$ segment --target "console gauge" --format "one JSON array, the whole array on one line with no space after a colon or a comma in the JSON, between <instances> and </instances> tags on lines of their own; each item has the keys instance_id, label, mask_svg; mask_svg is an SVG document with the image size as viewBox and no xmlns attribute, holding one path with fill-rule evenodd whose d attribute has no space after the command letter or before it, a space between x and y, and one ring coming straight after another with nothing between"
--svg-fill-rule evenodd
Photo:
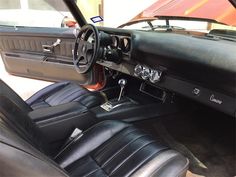
<instances>
[{"instance_id":1,"label":"console gauge","mask_svg":"<svg viewBox=\"0 0 236 177\"><path fill-rule=\"evenodd\" d=\"M147 67L143 67L142 73L141 74L141 78L145 80L148 80L150 78L151 70Z\"/></svg>"},{"instance_id":2,"label":"console gauge","mask_svg":"<svg viewBox=\"0 0 236 177\"><path fill-rule=\"evenodd\" d=\"M138 64L138 65L135 66L134 73L135 76L141 76L143 70L143 66Z\"/></svg>"}]
</instances>

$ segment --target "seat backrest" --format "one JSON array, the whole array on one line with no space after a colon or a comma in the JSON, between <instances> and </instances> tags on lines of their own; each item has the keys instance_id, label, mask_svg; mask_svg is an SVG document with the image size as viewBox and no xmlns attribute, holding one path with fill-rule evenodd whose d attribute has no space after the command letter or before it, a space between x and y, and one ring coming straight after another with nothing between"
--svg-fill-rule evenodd
<instances>
[{"instance_id":1,"label":"seat backrest","mask_svg":"<svg viewBox=\"0 0 236 177\"><path fill-rule=\"evenodd\" d=\"M5 97L6 97L12 101L17 107L23 111L27 112L32 111L31 107L15 92L3 81L0 78L0 97L4 96Z\"/></svg>"},{"instance_id":2,"label":"seat backrest","mask_svg":"<svg viewBox=\"0 0 236 177\"><path fill-rule=\"evenodd\" d=\"M32 110L16 93L1 80L0 81L0 163L1 165L0 176L63 176L63 177L68 175L56 164L45 155L43 153L47 154L48 146L43 137L39 129L32 120L28 117L28 113Z\"/></svg>"},{"instance_id":3,"label":"seat backrest","mask_svg":"<svg viewBox=\"0 0 236 177\"><path fill-rule=\"evenodd\" d=\"M36 147L45 152L47 149L48 144L45 141L41 132L37 126L35 124L29 117L27 114L31 110L29 106L10 88L1 80L0 81L0 115L3 121L14 130L18 134L29 143Z\"/></svg>"},{"instance_id":4,"label":"seat backrest","mask_svg":"<svg viewBox=\"0 0 236 177\"><path fill-rule=\"evenodd\" d=\"M38 176L42 176L49 177L53 176L64 177L68 176L66 172L62 169L50 159L31 145L26 141L20 137L17 133L2 120L2 116L0 114L0 163L1 165L0 176L10 176L14 177L15 176L19 177Z\"/></svg>"}]
</instances>

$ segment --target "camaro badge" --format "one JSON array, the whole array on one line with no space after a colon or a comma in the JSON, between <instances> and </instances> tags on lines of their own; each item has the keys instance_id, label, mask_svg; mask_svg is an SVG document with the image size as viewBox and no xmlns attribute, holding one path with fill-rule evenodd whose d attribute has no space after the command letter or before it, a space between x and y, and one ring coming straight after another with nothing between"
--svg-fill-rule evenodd
<instances>
[{"instance_id":1,"label":"camaro badge","mask_svg":"<svg viewBox=\"0 0 236 177\"><path fill-rule=\"evenodd\" d=\"M224 102L222 100L216 99L214 94L213 93L210 97L210 101L220 105Z\"/></svg>"}]
</instances>

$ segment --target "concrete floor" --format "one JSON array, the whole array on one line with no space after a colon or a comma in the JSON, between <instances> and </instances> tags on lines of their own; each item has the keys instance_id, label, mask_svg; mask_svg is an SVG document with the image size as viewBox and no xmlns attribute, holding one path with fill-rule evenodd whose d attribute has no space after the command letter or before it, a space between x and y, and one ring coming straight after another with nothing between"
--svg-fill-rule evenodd
<instances>
[{"instance_id":1,"label":"concrete floor","mask_svg":"<svg viewBox=\"0 0 236 177\"><path fill-rule=\"evenodd\" d=\"M31 79L20 77L14 76L7 73L6 71L2 60L0 56L0 79L1 79L6 83L21 97L25 100L39 90L51 84L51 82L48 82L39 80Z\"/></svg>"}]
</instances>

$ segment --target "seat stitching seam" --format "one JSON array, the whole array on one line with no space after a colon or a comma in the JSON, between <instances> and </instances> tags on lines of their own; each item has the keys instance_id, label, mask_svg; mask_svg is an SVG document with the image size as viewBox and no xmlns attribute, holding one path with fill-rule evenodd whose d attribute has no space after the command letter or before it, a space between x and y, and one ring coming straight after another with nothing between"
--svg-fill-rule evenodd
<instances>
[{"instance_id":1,"label":"seat stitching seam","mask_svg":"<svg viewBox=\"0 0 236 177\"><path fill-rule=\"evenodd\" d=\"M102 125L103 124L105 123L103 122L109 122L112 120L105 120L107 121L103 121L96 124L92 126L83 132L83 134L87 134L86 133L94 128L95 128ZM69 147L69 143L68 146L67 146L58 153L54 158L55 159L56 158L64 152L68 147ZM70 143L70 144L75 143L77 140L73 141ZM127 125L129 126L124 128L132 127L130 126L132 125ZM121 129L119 132L116 133L118 133L122 131Z\"/></svg>"},{"instance_id":2,"label":"seat stitching seam","mask_svg":"<svg viewBox=\"0 0 236 177\"><path fill-rule=\"evenodd\" d=\"M149 135L147 134L140 136L130 142L117 151L114 156L101 166L103 167L101 168L105 168L108 164L109 166L109 164L113 159L117 157L117 155L119 155L126 147L139 139L144 137Z\"/></svg>"},{"instance_id":3,"label":"seat stitching seam","mask_svg":"<svg viewBox=\"0 0 236 177\"><path fill-rule=\"evenodd\" d=\"M61 94L60 95L58 91L58 96L56 93L55 97L50 99L49 101L55 102L53 101L55 100L59 100L60 99L60 102L66 98L63 97L62 99L61 96L62 98ZM65 93L67 92L71 92L74 88L72 86L71 88L67 90L66 89L61 93L66 92ZM77 90L75 91L68 95L70 96L78 91L84 91L82 90ZM45 101L49 98L51 97L48 97ZM62 95L66 96L64 94ZM68 97L67 95L66 97Z\"/></svg>"},{"instance_id":4,"label":"seat stitching seam","mask_svg":"<svg viewBox=\"0 0 236 177\"><path fill-rule=\"evenodd\" d=\"M99 168L100 166L99 170L100 168L108 177L109 175L105 170L100 167L101 166L97 163L96 159L95 159L91 156L90 156L94 162L98 165Z\"/></svg>"},{"instance_id":5,"label":"seat stitching seam","mask_svg":"<svg viewBox=\"0 0 236 177\"><path fill-rule=\"evenodd\" d=\"M88 96L86 95L92 96L90 97L94 96L89 94L92 94L90 93L85 92L84 94L78 96L78 97L72 100L78 99L82 100L83 97L87 98ZM96 98L96 97L95 96L95 98Z\"/></svg>"},{"instance_id":6,"label":"seat stitching seam","mask_svg":"<svg viewBox=\"0 0 236 177\"><path fill-rule=\"evenodd\" d=\"M132 129L134 130L130 129L132 130L130 132L126 132L126 134L121 134L125 131L127 131L127 129L132 128L134 128L132 127L127 127L124 129L120 131L122 132L120 132L116 135L114 136L117 136L112 138L114 139L110 140L110 143L108 144L106 144L98 151L101 151L94 154L98 154L95 156L99 156L99 154L101 154L104 149L108 147L107 146L111 145L109 144L115 142L118 138L119 139L125 135L127 135L136 131L138 130L136 129Z\"/></svg>"},{"instance_id":7,"label":"seat stitching seam","mask_svg":"<svg viewBox=\"0 0 236 177\"><path fill-rule=\"evenodd\" d=\"M83 99L84 96L86 96L86 99L87 97L91 96L89 95L90 93L87 93L85 92L83 95L79 95L79 96L73 99L72 99L72 103L74 101L74 102L79 102L80 104L83 105L83 106L88 107L86 106L86 103L82 103L84 100ZM89 96L86 96L86 95L89 95ZM96 98L95 98L96 99ZM78 100L77 100L78 99ZM91 100L92 100L92 99Z\"/></svg>"},{"instance_id":8,"label":"seat stitching seam","mask_svg":"<svg viewBox=\"0 0 236 177\"><path fill-rule=\"evenodd\" d=\"M110 174L111 175L112 175L122 167L129 159L141 150L151 144L155 143L157 141L155 140L152 141L142 146L131 154L131 155L127 157L129 158L124 159L124 160L121 165Z\"/></svg>"},{"instance_id":9,"label":"seat stitching seam","mask_svg":"<svg viewBox=\"0 0 236 177\"><path fill-rule=\"evenodd\" d=\"M151 176L156 172L162 168L166 166L164 165L167 165L169 161L170 163L170 160L172 160L178 157L176 156L178 155L176 155L172 157L167 160L163 163L156 169L152 172L150 176ZM160 155L160 154L159 153L159 155Z\"/></svg>"},{"instance_id":10,"label":"seat stitching seam","mask_svg":"<svg viewBox=\"0 0 236 177\"><path fill-rule=\"evenodd\" d=\"M112 140L110 141L113 142L114 141L122 135L118 135L121 133L124 131L125 131L130 128L132 127L129 126L125 128L116 134L115 136L118 136L116 137ZM104 152L104 150L108 145L109 144L104 144L102 148L100 148L96 153L95 151L94 156L99 156L99 155L103 150ZM136 130L132 130L132 132L134 131ZM108 141L104 142L105 143Z\"/></svg>"},{"instance_id":11,"label":"seat stitching seam","mask_svg":"<svg viewBox=\"0 0 236 177\"><path fill-rule=\"evenodd\" d=\"M169 148L165 147L167 148L161 150L157 152L156 152L146 159L140 164L137 166L136 167L133 171L137 170L139 168L153 157L156 155L158 156L159 155L164 151L165 151ZM133 173L133 172L132 171L132 173ZM151 176L151 175L150 174L150 176Z\"/></svg>"},{"instance_id":12,"label":"seat stitching seam","mask_svg":"<svg viewBox=\"0 0 236 177\"><path fill-rule=\"evenodd\" d=\"M87 177L99 170L101 168L98 168L84 175L83 177Z\"/></svg>"},{"instance_id":13,"label":"seat stitching seam","mask_svg":"<svg viewBox=\"0 0 236 177\"><path fill-rule=\"evenodd\" d=\"M71 85L68 85L64 87L57 91L56 90L56 94L55 92L44 100L49 99L49 101L52 101L56 99L59 99L61 95L63 93L64 95L64 93L72 91L74 88L75 87L70 86L72 87L68 87ZM61 91L62 93L60 93ZM54 95L54 99L53 97ZM50 98L51 97L53 98Z\"/></svg>"},{"instance_id":14,"label":"seat stitching seam","mask_svg":"<svg viewBox=\"0 0 236 177\"><path fill-rule=\"evenodd\" d=\"M190 160L186 159L186 163L184 167L178 172L178 176L176 177L179 177L179 174L183 173L183 172L188 170L189 161Z\"/></svg>"},{"instance_id":15,"label":"seat stitching seam","mask_svg":"<svg viewBox=\"0 0 236 177\"><path fill-rule=\"evenodd\" d=\"M30 97L29 99L30 99L35 96L37 96L39 92L47 90L49 91L45 94L47 95L41 95L40 98L41 102L43 100L45 100L51 97L55 92L59 92L60 91L69 85L68 84L68 83L64 85L60 85L55 88L54 87L53 88L54 84L52 84L44 88L38 92L37 92ZM32 104L38 101L36 99L33 103L32 101Z\"/></svg>"},{"instance_id":16,"label":"seat stitching seam","mask_svg":"<svg viewBox=\"0 0 236 177\"><path fill-rule=\"evenodd\" d=\"M132 133L136 131L138 131L138 129L136 129L132 130L133 131L126 133L128 134L123 135L121 131L117 136L116 134L117 137L113 138L115 139L110 140L110 142L108 144L104 145L104 146L96 156L95 154L96 158L100 158L104 155L105 151L105 149L109 147L109 146L117 141L124 136L127 136ZM124 130L131 127L128 127L123 130L122 131L126 131ZM98 157L99 156L101 157Z\"/></svg>"},{"instance_id":17,"label":"seat stitching seam","mask_svg":"<svg viewBox=\"0 0 236 177\"><path fill-rule=\"evenodd\" d=\"M76 93L78 93L84 90L77 90L73 92L68 95L66 95L66 99L67 98L71 96ZM76 98L81 97L79 96L74 99L71 100L73 100L78 99ZM61 101L65 99L64 97Z\"/></svg>"}]
</instances>

